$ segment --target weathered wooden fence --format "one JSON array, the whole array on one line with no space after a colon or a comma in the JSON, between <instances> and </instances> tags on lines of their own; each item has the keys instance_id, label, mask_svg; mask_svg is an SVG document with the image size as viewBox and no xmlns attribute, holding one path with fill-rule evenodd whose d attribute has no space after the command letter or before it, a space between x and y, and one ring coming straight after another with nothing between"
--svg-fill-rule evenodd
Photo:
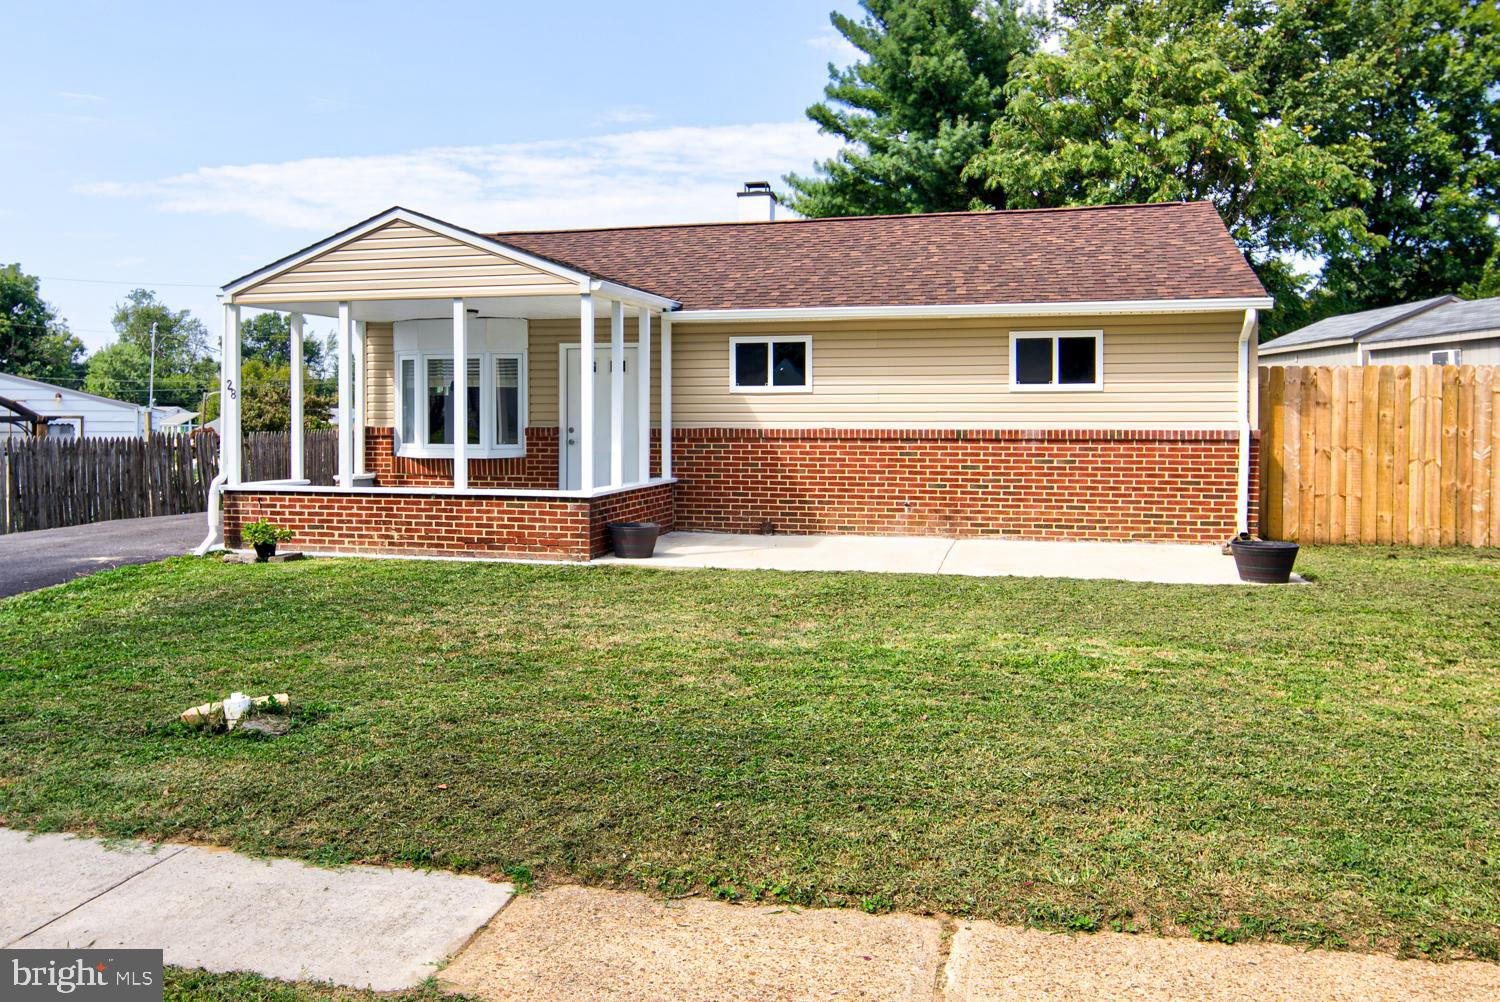
<instances>
[{"instance_id":1,"label":"weathered wooden fence","mask_svg":"<svg viewBox=\"0 0 1500 1002\"><path fill-rule=\"evenodd\" d=\"M184 513L205 510L207 487L217 470L217 439L212 436L173 435L138 439L9 439L0 449L0 532L13 532L83 524L104 520Z\"/></svg>"},{"instance_id":2,"label":"weathered wooden fence","mask_svg":"<svg viewBox=\"0 0 1500 1002\"><path fill-rule=\"evenodd\" d=\"M1261 435L1261 533L1268 538L1310 542L1497 546L1500 536L1500 368L1489 366L1387 366L1273 367L1260 369L1259 416Z\"/></svg>"},{"instance_id":3,"label":"weathered wooden fence","mask_svg":"<svg viewBox=\"0 0 1500 1002\"><path fill-rule=\"evenodd\" d=\"M247 434L244 454L244 479L248 481L286 479L290 474L290 440L286 432L255 432ZM337 467L337 432L334 428L306 431L304 442L304 475L311 483L319 485L333 485Z\"/></svg>"},{"instance_id":4,"label":"weathered wooden fence","mask_svg":"<svg viewBox=\"0 0 1500 1002\"><path fill-rule=\"evenodd\" d=\"M0 533L60 527L107 520L205 511L208 487L218 471L218 439L212 432L195 435L158 435L146 439L8 439L0 444ZM285 432L247 435L244 474L246 480L285 480L289 469L289 438ZM336 466L336 430L307 431L304 457L306 477L316 484L332 484Z\"/></svg>"}]
</instances>

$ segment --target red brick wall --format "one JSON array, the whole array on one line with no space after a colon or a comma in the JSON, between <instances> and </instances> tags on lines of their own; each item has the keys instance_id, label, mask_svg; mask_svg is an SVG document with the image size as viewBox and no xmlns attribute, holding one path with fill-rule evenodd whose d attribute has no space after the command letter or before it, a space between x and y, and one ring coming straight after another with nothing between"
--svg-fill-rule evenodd
<instances>
[{"instance_id":1,"label":"red brick wall","mask_svg":"<svg viewBox=\"0 0 1500 1002\"><path fill-rule=\"evenodd\" d=\"M951 431L679 429L674 436L673 474L679 481L674 522L680 530L760 532L767 523L778 533L926 534L1056 539L1123 539L1221 543L1235 528L1237 437L1236 432L1084 431Z\"/></svg>"},{"instance_id":2,"label":"red brick wall","mask_svg":"<svg viewBox=\"0 0 1500 1002\"><path fill-rule=\"evenodd\" d=\"M261 488L224 493L224 530L226 546L241 547L240 530L245 523L264 518L295 532L289 548L321 552L504 557L584 561L609 551L605 522L619 520L656 520L669 532L673 518L671 484L625 491L587 501L571 499L455 496L438 494L400 494L287 491Z\"/></svg>"},{"instance_id":3,"label":"red brick wall","mask_svg":"<svg viewBox=\"0 0 1500 1002\"><path fill-rule=\"evenodd\" d=\"M673 531L675 521L673 497L675 487L669 483L652 487L619 493L596 499L592 503L590 534L591 555L598 556L611 551L606 523L629 521L653 521L660 524L662 533Z\"/></svg>"},{"instance_id":4,"label":"red brick wall","mask_svg":"<svg viewBox=\"0 0 1500 1002\"><path fill-rule=\"evenodd\" d=\"M558 487L558 428L527 428L526 433L526 456L510 459L470 459L468 463L469 487L477 489L501 489L554 490ZM452 487L452 459L427 459L396 456L394 452L394 429L390 427L367 427L365 434L366 470L375 475L379 486L406 487Z\"/></svg>"}]
</instances>

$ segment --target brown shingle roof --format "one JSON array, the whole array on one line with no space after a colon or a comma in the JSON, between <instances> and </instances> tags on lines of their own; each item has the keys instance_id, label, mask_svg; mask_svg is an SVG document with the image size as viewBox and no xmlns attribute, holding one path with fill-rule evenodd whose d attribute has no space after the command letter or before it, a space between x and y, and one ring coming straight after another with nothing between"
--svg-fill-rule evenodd
<instances>
[{"instance_id":1,"label":"brown shingle roof","mask_svg":"<svg viewBox=\"0 0 1500 1002\"><path fill-rule=\"evenodd\" d=\"M494 239L610 280L681 301L685 309L738 309L810 307L1034 303L1259 297L1266 293L1210 203L1200 202L1056 209L835 218L767 223L730 223L496 233Z\"/></svg>"}]
</instances>

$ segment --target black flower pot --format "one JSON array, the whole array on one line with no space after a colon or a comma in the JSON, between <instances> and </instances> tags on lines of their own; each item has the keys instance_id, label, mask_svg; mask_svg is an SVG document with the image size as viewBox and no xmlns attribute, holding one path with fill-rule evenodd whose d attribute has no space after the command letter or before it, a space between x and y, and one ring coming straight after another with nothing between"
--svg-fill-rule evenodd
<instances>
[{"instance_id":1,"label":"black flower pot","mask_svg":"<svg viewBox=\"0 0 1500 1002\"><path fill-rule=\"evenodd\" d=\"M257 543L252 545L255 551L259 562L265 562L275 555L277 550L277 543L271 542L269 543Z\"/></svg>"},{"instance_id":2,"label":"black flower pot","mask_svg":"<svg viewBox=\"0 0 1500 1002\"><path fill-rule=\"evenodd\" d=\"M613 552L617 557L636 559L648 558L653 555L655 543L660 533L660 525L652 522L616 522L608 524Z\"/></svg>"},{"instance_id":3,"label":"black flower pot","mask_svg":"<svg viewBox=\"0 0 1500 1002\"><path fill-rule=\"evenodd\" d=\"M1262 540L1237 539L1231 543L1231 549L1241 581L1255 583L1284 584L1288 583L1299 548L1299 543Z\"/></svg>"}]
</instances>

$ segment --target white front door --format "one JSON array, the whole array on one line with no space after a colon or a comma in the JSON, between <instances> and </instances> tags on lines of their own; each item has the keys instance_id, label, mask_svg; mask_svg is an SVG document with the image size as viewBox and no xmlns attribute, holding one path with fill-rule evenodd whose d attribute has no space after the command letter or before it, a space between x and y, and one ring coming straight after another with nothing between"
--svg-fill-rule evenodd
<instances>
[{"instance_id":1,"label":"white front door","mask_svg":"<svg viewBox=\"0 0 1500 1002\"><path fill-rule=\"evenodd\" d=\"M581 452L579 434L581 401L580 384L580 348L576 345L566 345L564 349L564 370L567 374L562 386L564 424L562 430L563 489L574 490L581 488ZM611 377L612 353L609 345L596 345L594 381L594 487L609 486L611 478ZM639 440L637 347L627 346L624 350L623 480L628 483L639 480Z\"/></svg>"}]
</instances>

